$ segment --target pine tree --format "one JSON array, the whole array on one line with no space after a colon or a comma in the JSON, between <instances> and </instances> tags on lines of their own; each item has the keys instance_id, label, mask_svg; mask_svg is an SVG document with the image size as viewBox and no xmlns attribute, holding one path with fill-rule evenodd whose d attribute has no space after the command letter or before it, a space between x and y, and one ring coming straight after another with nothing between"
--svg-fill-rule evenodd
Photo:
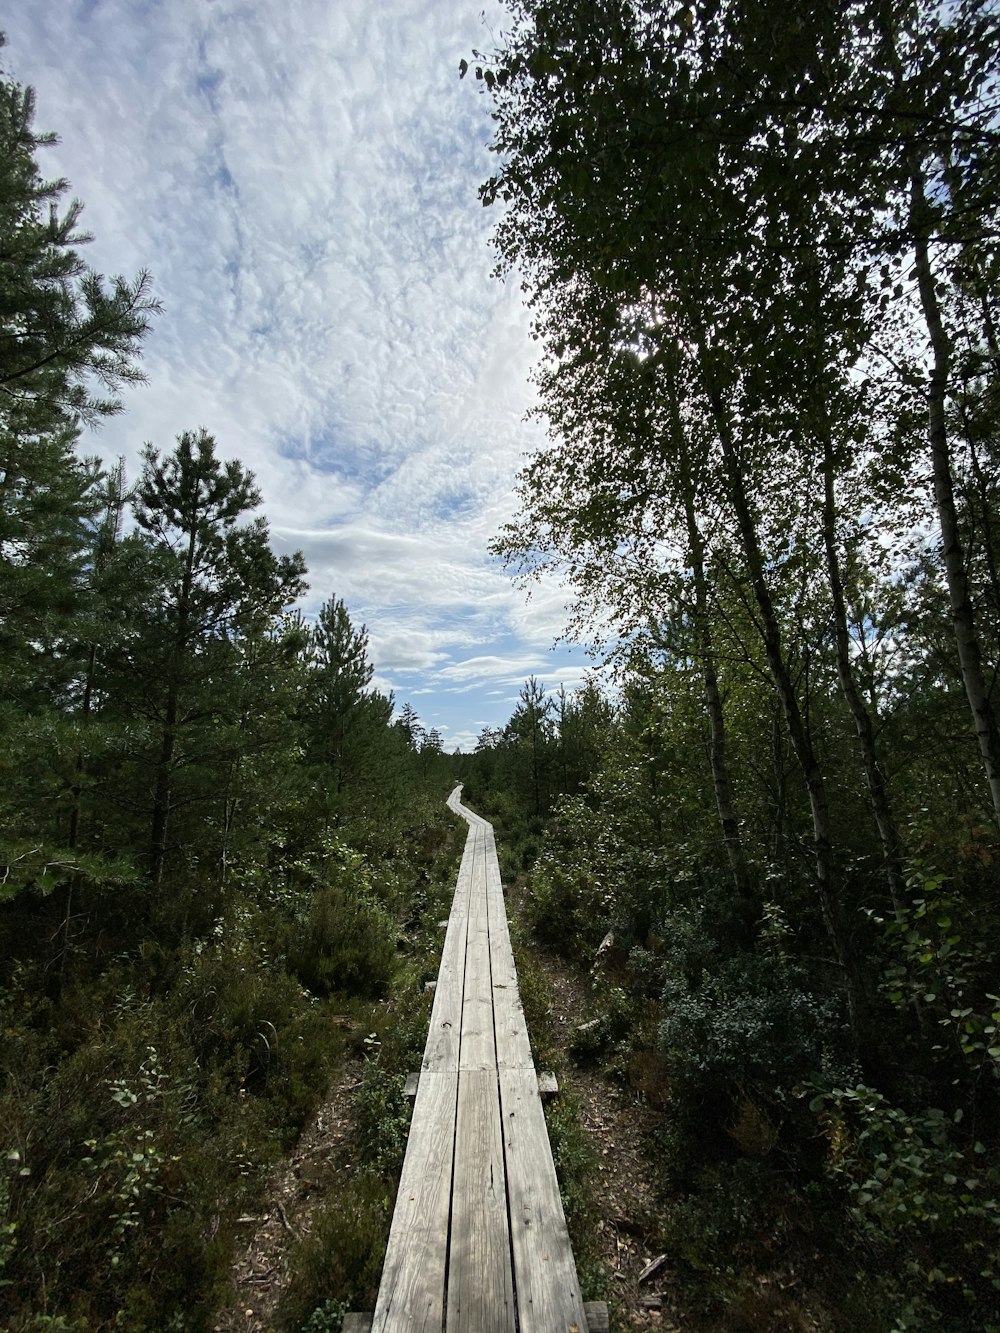
<instances>
[{"instance_id":1,"label":"pine tree","mask_svg":"<svg viewBox=\"0 0 1000 1333\"><path fill-rule=\"evenodd\" d=\"M171 816L179 800L174 784L179 767L190 770L200 751L202 759L220 761L218 719L232 720L231 673L238 654L237 643L257 626L268 623L303 591L305 567L300 554L278 558L271 550L266 522L246 519L261 500L252 475L237 461L219 462L214 437L202 430L181 434L174 452L163 459L151 445L144 451L144 467L134 502L135 518L160 564L161 584L156 601L148 608L135 662L157 738L150 820L150 872L155 881L163 876ZM212 784L192 792L194 772L187 772L188 800L209 799Z\"/></svg>"},{"instance_id":2,"label":"pine tree","mask_svg":"<svg viewBox=\"0 0 1000 1333\"><path fill-rule=\"evenodd\" d=\"M132 281L118 275L107 284L102 276L85 266L75 249L92 238L78 229L82 205L73 199L61 214L58 206L68 187L65 180L44 180L36 161L37 150L58 142L53 134L38 134L33 128L35 105L34 92L3 76L0 70L0 428L35 435L76 419L92 421L121 410L120 388L144 380L136 364L140 342L160 304L152 298L149 274L142 272Z\"/></svg>"}]
</instances>

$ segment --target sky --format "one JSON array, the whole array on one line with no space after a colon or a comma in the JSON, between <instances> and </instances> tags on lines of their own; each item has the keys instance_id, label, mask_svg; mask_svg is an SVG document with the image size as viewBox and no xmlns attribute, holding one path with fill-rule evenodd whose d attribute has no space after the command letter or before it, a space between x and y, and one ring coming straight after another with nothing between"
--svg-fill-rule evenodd
<instances>
[{"instance_id":1,"label":"sky","mask_svg":"<svg viewBox=\"0 0 1000 1333\"><path fill-rule=\"evenodd\" d=\"M488 541L516 510L515 477L544 430L524 417L533 400L529 377L536 354L517 276L502 282L492 276L494 211L481 208L476 189L493 170L488 106L473 80L458 81L459 60L489 46L506 21L500 5L479 0L51 0L9 7L3 69L37 91L36 131L54 130L61 142L39 154L45 176L66 176L95 240L82 253L88 264L106 274L150 271L163 309L143 347L148 384L126 391L126 412L84 439L82 449L111 461L123 455L132 478L145 441L168 453L183 430L209 429L223 458L237 458L255 473L276 550L304 552L309 571L308 615L331 596L343 597L354 623L367 626L376 684L441 732L446 749L471 749L481 729L507 721L530 674L550 688L579 686L589 663L581 651L556 642L565 622L563 591L545 584L528 598L488 554Z\"/></svg>"}]
</instances>

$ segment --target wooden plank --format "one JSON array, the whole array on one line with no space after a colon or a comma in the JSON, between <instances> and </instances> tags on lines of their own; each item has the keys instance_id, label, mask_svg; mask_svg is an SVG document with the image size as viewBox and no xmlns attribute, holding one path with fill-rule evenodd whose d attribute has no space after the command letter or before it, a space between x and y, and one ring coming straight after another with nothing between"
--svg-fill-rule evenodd
<instances>
[{"instance_id":1,"label":"wooden plank","mask_svg":"<svg viewBox=\"0 0 1000 1333\"><path fill-rule=\"evenodd\" d=\"M443 958L433 1003L422 1065L424 1071L447 1071L457 1072L460 1048L464 981L464 949L467 923L463 917L455 926L452 954L457 955L461 948L461 963L454 960L447 964Z\"/></svg>"},{"instance_id":2,"label":"wooden plank","mask_svg":"<svg viewBox=\"0 0 1000 1333\"><path fill-rule=\"evenodd\" d=\"M586 1317L565 1220L534 1070L500 1069L499 1076L515 1283L520 1333L573 1333L586 1333Z\"/></svg>"},{"instance_id":3,"label":"wooden plank","mask_svg":"<svg viewBox=\"0 0 1000 1333\"><path fill-rule=\"evenodd\" d=\"M494 1010L490 963L490 938L486 918L476 921L470 921L468 933L459 1066L460 1070L497 1070L497 1057L494 1033Z\"/></svg>"},{"instance_id":4,"label":"wooden plank","mask_svg":"<svg viewBox=\"0 0 1000 1333\"><path fill-rule=\"evenodd\" d=\"M517 975L510 939L495 847L487 837L486 855L487 892L490 909L490 956L498 1068L533 1069L533 1059L518 988Z\"/></svg>"},{"instance_id":5,"label":"wooden plank","mask_svg":"<svg viewBox=\"0 0 1000 1333\"><path fill-rule=\"evenodd\" d=\"M470 921L480 921L485 925L487 920L488 910L486 891L486 840L482 830L470 828L469 837L474 846L474 859L469 889L468 912Z\"/></svg>"},{"instance_id":6,"label":"wooden plank","mask_svg":"<svg viewBox=\"0 0 1000 1333\"><path fill-rule=\"evenodd\" d=\"M446 933L423 1059L422 1068L429 1071L457 1071L460 1047L469 903L474 873L479 851L477 838L470 833L466 844Z\"/></svg>"},{"instance_id":7,"label":"wooden plank","mask_svg":"<svg viewBox=\"0 0 1000 1333\"><path fill-rule=\"evenodd\" d=\"M508 968L497 962L494 954L493 976L494 1004L494 1020L497 1048L497 1061L499 1069L516 1069L533 1071L533 1059L522 1005L517 987L516 973L511 960Z\"/></svg>"},{"instance_id":8,"label":"wooden plank","mask_svg":"<svg viewBox=\"0 0 1000 1333\"><path fill-rule=\"evenodd\" d=\"M513 1333L515 1326L514 1301L501 1122L496 1069L490 1070L464 1070L460 1073L447 1302L447 1329L471 1333Z\"/></svg>"},{"instance_id":9,"label":"wooden plank","mask_svg":"<svg viewBox=\"0 0 1000 1333\"><path fill-rule=\"evenodd\" d=\"M401 1176L372 1327L374 1333L441 1333L444 1309L447 1242L455 1136L458 1074L453 1072L434 1072L421 1075Z\"/></svg>"},{"instance_id":10,"label":"wooden plank","mask_svg":"<svg viewBox=\"0 0 1000 1333\"><path fill-rule=\"evenodd\" d=\"M610 1322L607 1302L599 1301L586 1302L584 1307L587 1321L587 1333L610 1333ZM344 1333L348 1333L345 1325Z\"/></svg>"}]
</instances>

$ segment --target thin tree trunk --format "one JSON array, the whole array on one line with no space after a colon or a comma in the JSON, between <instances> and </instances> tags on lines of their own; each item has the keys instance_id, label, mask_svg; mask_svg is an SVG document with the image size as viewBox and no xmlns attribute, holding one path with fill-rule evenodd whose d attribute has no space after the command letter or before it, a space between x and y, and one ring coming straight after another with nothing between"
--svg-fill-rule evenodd
<instances>
[{"instance_id":1,"label":"thin tree trunk","mask_svg":"<svg viewBox=\"0 0 1000 1333\"><path fill-rule=\"evenodd\" d=\"M833 612L838 676L841 688L852 715L860 742L866 779L872 808L881 844L889 893L897 918L901 918L906 906L906 894L901 862L899 834L892 808L888 785L879 762L872 719L856 681L851 659L846 600L836 536L836 509L834 451L828 421L821 421L823 482L823 534L827 572Z\"/></svg>"},{"instance_id":2,"label":"thin tree trunk","mask_svg":"<svg viewBox=\"0 0 1000 1333\"><path fill-rule=\"evenodd\" d=\"M184 654L188 645L197 533L196 525L192 522L177 609L177 624L170 656L166 703L159 758L157 766L151 829L151 876L154 883L161 883L165 861L170 811L172 771L180 709L180 688Z\"/></svg>"},{"instance_id":3,"label":"thin tree trunk","mask_svg":"<svg viewBox=\"0 0 1000 1333\"><path fill-rule=\"evenodd\" d=\"M785 858L785 818L787 798L787 785L782 725L782 714L779 702L772 709L771 748L775 787L775 807L772 849L772 856L775 863L783 862Z\"/></svg>"},{"instance_id":4,"label":"thin tree trunk","mask_svg":"<svg viewBox=\"0 0 1000 1333\"><path fill-rule=\"evenodd\" d=\"M708 602L708 587L705 568L705 545L698 521L694 500L694 481L674 383L671 376L668 390L671 429L675 437L683 495L688 544L695 589L695 630L703 682L705 706L709 722L709 757L718 815L732 875L740 916L740 934L749 942L752 938L759 908L743 843L729 763L726 726L710 624Z\"/></svg>"},{"instance_id":5,"label":"thin tree trunk","mask_svg":"<svg viewBox=\"0 0 1000 1333\"><path fill-rule=\"evenodd\" d=\"M926 177L915 153L910 162L910 224L913 235L916 274L921 307L931 343L931 368L927 391L929 440L935 500L941 528L942 555L961 672L990 789L996 819L1000 824L1000 734L984 673L965 558L957 517L945 409L951 357L950 341L945 330L929 254L931 219L926 193Z\"/></svg>"},{"instance_id":6,"label":"thin tree trunk","mask_svg":"<svg viewBox=\"0 0 1000 1333\"><path fill-rule=\"evenodd\" d=\"M792 747L806 785L812 818L815 879L821 914L836 957L844 972L851 1022L857 1040L863 1041L867 1007L862 977L855 961L841 915L837 888L829 807L825 781L804 721L783 649L781 632L764 571L764 561L730 415L712 370L711 355L701 329L697 335L702 377L722 451L727 484L758 613L767 663L781 706Z\"/></svg>"},{"instance_id":7,"label":"thin tree trunk","mask_svg":"<svg viewBox=\"0 0 1000 1333\"><path fill-rule=\"evenodd\" d=\"M175 667L169 686L159 758L157 765L151 828L151 877L154 883L161 883L165 860L169 822L171 789L171 772L176 742L176 728L179 710L179 692Z\"/></svg>"},{"instance_id":8,"label":"thin tree trunk","mask_svg":"<svg viewBox=\"0 0 1000 1333\"><path fill-rule=\"evenodd\" d=\"M85 772L85 762L83 750L77 752L75 763L75 777L72 792L73 799L70 814L68 834L68 847L74 851L78 845L81 814L82 783ZM96 668L97 643L91 643L89 650L81 708L82 719L88 718L92 709L93 681Z\"/></svg>"}]
</instances>

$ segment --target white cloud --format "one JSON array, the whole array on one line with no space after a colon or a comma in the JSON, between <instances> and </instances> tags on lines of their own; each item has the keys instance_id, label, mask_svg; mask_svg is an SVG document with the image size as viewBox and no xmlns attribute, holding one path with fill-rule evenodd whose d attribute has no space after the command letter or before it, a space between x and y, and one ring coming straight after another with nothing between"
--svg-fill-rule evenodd
<instances>
[{"instance_id":1,"label":"white cloud","mask_svg":"<svg viewBox=\"0 0 1000 1333\"><path fill-rule=\"evenodd\" d=\"M526 380L535 355L517 285L491 279L490 216L477 201L477 185L492 169L485 102L457 78L459 58L491 40L481 25L482 0L290 0L280 7L265 0L178 0L152 7L140 0L66 0L60 4L15 7L7 19L6 67L38 90L38 128L55 128L63 143L43 156L43 170L67 175L96 237L87 258L106 273L150 267L165 308L145 348L150 386L128 393L126 416L108 423L88 448L134 460L144 439L168 450L179 431L204 426L216 435L223 457L237 456L257 474L277 546L304 549L311 572L313 610L331 593L344 597L355 619L366 622L380 681L444 702L446 743L499 716L482 690L546 672L544 652L565 620L559 590L539 593L529 607L486 553L489 537L514 508L513 477L541 429L522 420L532 398ZM490 0L486 20L497 26L502 10Z\"/></svg>"}]
</instances>

